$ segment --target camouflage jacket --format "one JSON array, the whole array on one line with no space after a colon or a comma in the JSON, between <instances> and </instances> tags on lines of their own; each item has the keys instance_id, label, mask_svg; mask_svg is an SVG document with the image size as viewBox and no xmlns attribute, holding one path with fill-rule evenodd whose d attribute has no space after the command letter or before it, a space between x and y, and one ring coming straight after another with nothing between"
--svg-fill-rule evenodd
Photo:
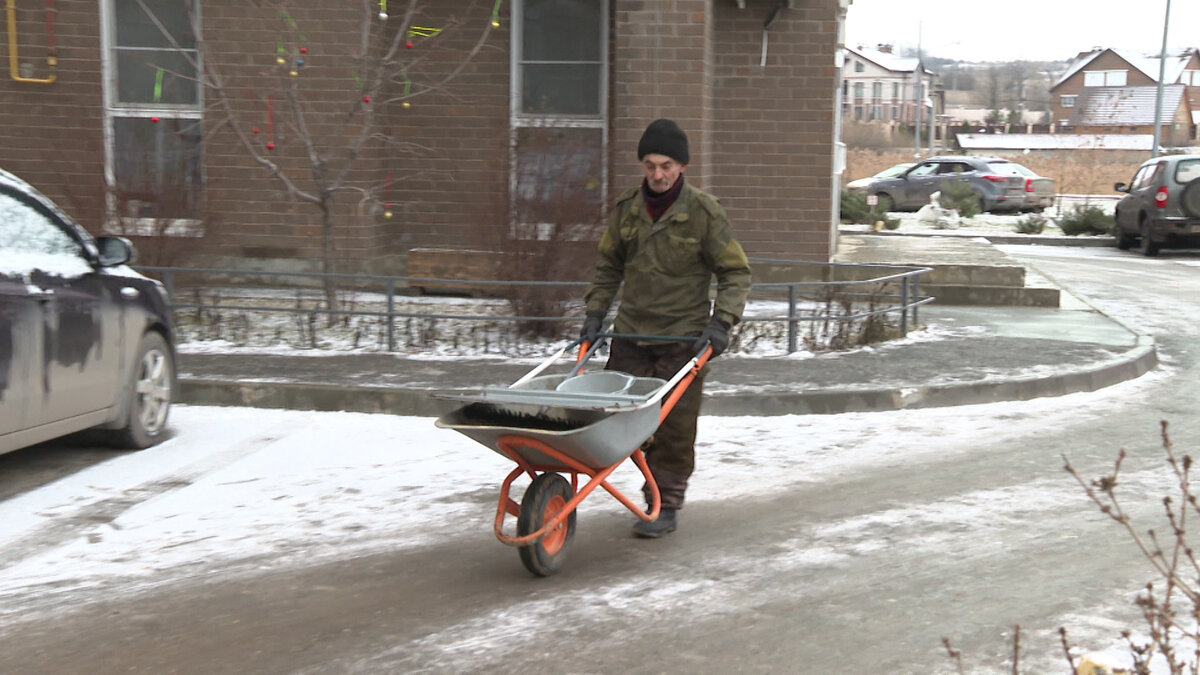
<instances>
[{"instance_id":1,"label":"camouflage jacket","mask_svg":"<svg viewBox=\"0 0 1200 675\"><path fill-rule=\"evenodd\" d=\"M623 281L624 288L612 332L664 336L697 336L708 323L712 312L732 326L740 322L751 283L749 262L716 198L686 183L677 199L657 221L652 221L640 187L628 190L618 198L599 246L599 259L595 267L592 283L585 295L587 310L609 310ZM717 280L715 311L709 291L714 274Z\"/></svg>"}]
</instances>

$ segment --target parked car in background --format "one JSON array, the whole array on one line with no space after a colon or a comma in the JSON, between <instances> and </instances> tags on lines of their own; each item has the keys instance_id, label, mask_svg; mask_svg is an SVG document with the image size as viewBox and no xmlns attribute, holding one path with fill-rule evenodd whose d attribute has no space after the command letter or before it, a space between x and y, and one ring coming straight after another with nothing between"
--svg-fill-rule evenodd
<instances>
[{"instance_id":1,"label":"parked car in background","mask_svg":"<svg viewBox=\"0 0 1200 675\"><path fill-rule=\"evenodd\" d=\"M128 240L117 237L93 237L33 187L8 172L0 171L0 454L95 426L106 430L118 447L145 448L164 438L175 381L173 330L164 286L128 268L134 249Z\"/></svg>"},{"instance_id":2,"label":"parked car in background","mask_svg":"<svg viewBox=\"0 0 1200 675\"><path fill-rule=\"evenodd\" d=\"M1024 180L1025 201L1021 211L1040 212L1053 205L1056 195L1054 179L1047 177L1041 176L1032 170L1018 163L1009 163Z\"/></svg>"},{"instance_id":3,"label":"parked car in background","mask_svg":"<svg viewBox=\"0 0 1200 675\"><path fill-rule=\"evenodd\" d=\"M899 175L914 165L912 162L898 164L883 170L871 176L850 181L845 184L844 188L853 191L866 191L870 184L876 180L884 178L890 178Z\"/></svg>"},{"instance_id":4,"label":"parked car in background","mask_svg":"<svg viewBox=\"0 0 1200 675\"><path fill-rule=\"evenodd\" d=\"M1200 247L1200 155L1168 155L1148 160L1138 167L1129 185L1119 182L1114 185L1115 190L1124 194L1115 207L1114 243L1119 249L1127 250L1137 243L1141 252L1147 256L1155 256L1162 247Z\"/></svg>"},{"instance_id":5,"label":"parked car in background","mask_svg":"<svg viewBox=\"0 0 1200 675\"><path fill-rule=\"evenodd\" d=\"M875 195L883 210L915 210L928 203L931 193L942 190L947 183L960 180L967 182L978 196L980 211L1019 211L1025 203L1025 181L1008 160L995 157L957 156L938 156L926 159L897 176L873 181L867 189L868 195Z\"/></svg>"}]
</instances>

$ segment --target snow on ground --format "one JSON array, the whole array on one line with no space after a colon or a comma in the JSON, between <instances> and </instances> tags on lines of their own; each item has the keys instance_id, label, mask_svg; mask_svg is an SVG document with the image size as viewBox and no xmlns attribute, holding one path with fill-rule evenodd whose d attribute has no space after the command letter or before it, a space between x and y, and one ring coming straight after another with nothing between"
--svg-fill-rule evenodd
<instances>
[{"instance_id":1,"label":"snow on ground","mask_svg":"<svg viewBox=\"0 0 1200 675\"><path fill-rule=\"evenodd\" d=\"M0 552L0 604L0 617L29 616L89 598L89 592L130 593L167 583L350 558L373 552L421 546L475 521L481 532L490 529L500 482L512 463L464 436L434 427L432 419L384 415L180 406L173 410L171 439L149 450L117 456L0 503ZM699 466L688 495L693 502L765 498L802 483L818 483L855 474L865 466L924 461L972 452L978 438L1006 439L1072 421L1081 409L1102 409L1167 376L1155 373L1099 392L1022 402L889 412L771 417L701 418L698 448ZM800 570L829 565L876 539L873 531L889 522L953 522L962 527L985 529L1005 520L1082 499L1075 491L1033 484L982 491L914 509L904 507L825 526L777 562ZM623 506L599 492L580 507L591 517L631 518ZM614 475L614 485L635 496L642 479L628 464ZM643 579L647 589L662 584L663 602L674 592L694 603L698 589L679 588L665 580ZM451 648L456 640L480 644L504 640L472 629L471 635L441 636ZM1124 483L1134 489L1156 478L1130 474ZM753 598L713 598L716 604L754 602ZM919 546L956 546L952 537L942 542L922 540ZM528 615L530 621L554 621L555 612ZM938 428L936 436L911 431Z\"/></svg>"}]
</instances>

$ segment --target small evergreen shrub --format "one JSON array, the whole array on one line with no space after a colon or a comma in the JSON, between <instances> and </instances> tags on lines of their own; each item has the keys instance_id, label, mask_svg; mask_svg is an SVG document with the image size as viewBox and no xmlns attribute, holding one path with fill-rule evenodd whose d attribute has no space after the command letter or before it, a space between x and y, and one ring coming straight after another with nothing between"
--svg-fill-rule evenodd
<instances>
[{"instance_id":1,"label":"small evergreen shrub","mask_svg":"<svg viewBox=\"0 0 1200 675\"><path fill-rule=\"evenodd\" d=\"M944 208L957 210L960 216L965 219L972 217L980 213L979 196L966 180L954 180L943 185L940 190L941 194L939 200L940 205Z\"/></svg>"},{"instance_id":2,"label":"small evergreen shrub","mask_svg":"<svg viewBox=\"0 0 1200 675\"><path fill-rule=\"evenodd\" d=\"M866 201L867 195L859 191L842 190L840 194L840 221L844 223L872 225L876 222L882 221L885 227L890 230L898 229L901 220L890 216L878 206L869 206Z\"/></svg>"},{"instance_id":3,"label":"small evergreen shrub","mask_svg":"<svg viewBox=\"0 0 1200 675\"><path fill-rule=\"evenodd\" d=\"M1114 217L1105 213L1100 207L1093 205L1077 205L1060 217L1058 223L1063 233L1069 236L1092 235L1104 235L1111 234L1115 225Z\"/></svg>"},{"instance_id":4,"label":"small evergreen shrub","mask_svg":"<svg viewBox=\"0 0 1200 675\"><path fill-rule=\"evenodd\" d=\"M1048 222L1046 217L1039 214L1033 214L1021 219L1015 224L1014 228L1017 233L1024 234L1042 234Z\"/></svg>"}]
</instances>

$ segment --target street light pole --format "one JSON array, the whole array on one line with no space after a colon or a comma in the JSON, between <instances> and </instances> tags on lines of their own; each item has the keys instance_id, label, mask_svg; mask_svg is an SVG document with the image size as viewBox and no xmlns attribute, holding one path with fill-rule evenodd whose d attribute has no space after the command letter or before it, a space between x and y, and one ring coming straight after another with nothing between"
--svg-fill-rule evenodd
<instances>
[{"instance_id":1,"label":"street light pole","mask_svg":"<svg viewBox=\"0 0 1200 675\"><path fill-rule=\"evenodd\" d=\"M1164 92L1165 69L1171 0L1166 0L1162 45L1160 56L1160 66L1157 87L1155 111L1152 158L1158 157L1161 139L1161 120Z\"/></svg>"}]
</instances>

